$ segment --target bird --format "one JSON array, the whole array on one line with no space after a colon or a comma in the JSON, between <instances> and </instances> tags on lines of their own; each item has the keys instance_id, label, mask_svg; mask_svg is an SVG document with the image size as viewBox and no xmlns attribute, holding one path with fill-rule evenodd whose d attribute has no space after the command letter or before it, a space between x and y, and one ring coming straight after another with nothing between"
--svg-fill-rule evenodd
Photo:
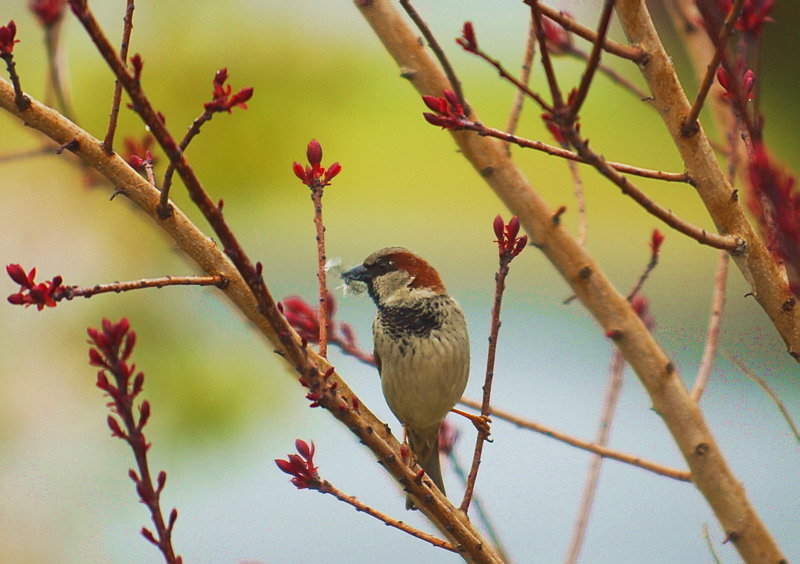
<instances>
[{"instance_id":1,"label":"bird","mask_svg":"<svg viewBox=\"0 0 800 564\"><path fill-rule=\"evenodd\" d=\"M379 372L383 393L389 407L405 429L409 447L418 463L441 491L445 493L439 457L438 438L440 427L447 414L461 398L468 381L470 357L469 340L466 320L462 308L447 292L439 274L431 264L417 254L403 247L387 247L372 253L359 265L341 274L345 284L363 283L378 310L373 323L374 357ZM409 496L406 503L407 509L416 509L414 502Z\"/></svg>"}]
</instances>

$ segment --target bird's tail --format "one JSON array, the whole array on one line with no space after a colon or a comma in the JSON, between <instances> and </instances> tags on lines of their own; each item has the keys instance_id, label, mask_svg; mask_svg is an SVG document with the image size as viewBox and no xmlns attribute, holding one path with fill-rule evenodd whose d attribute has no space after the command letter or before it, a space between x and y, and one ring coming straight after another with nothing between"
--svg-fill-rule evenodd
<instances>
[{"instance_id":1,"label":"bird's tail","mask_svg":"<svg viewBox=\"0 0 800 564\"><path fill-rule=\"evenodd\" d=\"M417 462L425 471L428 476L444 494L445 490L441 469L438 443L438 439L440 424L433 427L422 430L414 429L408 426L408 441L411 450L417 458ZM414 509L415 505L411 498L407 497L406 509Z\"/></svg>"}]
</instances>

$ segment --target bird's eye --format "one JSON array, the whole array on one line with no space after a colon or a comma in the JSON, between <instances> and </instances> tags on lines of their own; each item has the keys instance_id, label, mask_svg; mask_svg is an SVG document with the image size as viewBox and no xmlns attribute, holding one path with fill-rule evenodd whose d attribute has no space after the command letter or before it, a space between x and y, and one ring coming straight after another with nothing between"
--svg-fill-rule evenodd
<instances>
[{"instance_id":1,"label":"bird's eye","mask_svg":"<svg viewBox=\"0 0 800 564\"><path fill-rule=\"evenodd\" d=\"M377 261L374 266L375 270L379 273L385 273L391 270L394 264L393 260L382 258Z\"/></svg>"}]
</instances>

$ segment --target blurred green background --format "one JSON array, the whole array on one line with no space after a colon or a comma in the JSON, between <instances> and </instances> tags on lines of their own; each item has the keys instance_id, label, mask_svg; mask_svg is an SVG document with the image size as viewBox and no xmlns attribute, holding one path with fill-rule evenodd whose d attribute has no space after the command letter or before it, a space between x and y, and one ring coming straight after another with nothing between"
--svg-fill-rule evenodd
<instances>
[{"instance_id":1,"label":"blurred green background","mask_svg":"<svg viewBox=\"0 0 800 564\"><path fill-rule=\"evenodd\" d=\"M77 300L43 312L0 304L0 562L160 562L159 553L137 534L150 520L126 474L134 460L124 444L109 437L103 400L87 362L85 327L127 315L139 337L135 360L147 376L144 393L154 406L149 431L152 467L169 473L163 504L180 510L173 544L187 562L456 562L457 557L424 545L322 496L296 491L271 461L293 450L294 438L313 439L322 477L371 505L428 530L420 515L404 513L402 497L364 448L320 410L309 410L303 392L266 344L214 289L172 288ZM143 86L178 136L201 111L217 68L228 67L233 88L255 87L249 110L214 117L187 152L213 198L224 198L226 216L254 260L264 262L266 279L276 298L296 294L312 299L316 285L312 209L307 190L290 172L312 136L322 141L325 164L339 160L344 170L324 196L328 254L352 266L383 245L406 245L431 260L466 311L472 328L473 368L468 396L480 395L496 255L490 221L505 209L456 151L449 135L423 122L422 104L351 3L319 0L220 3L138 1L131 49L145 60ZM79 285L196 272L154 225L121 196L110 202L107 186L88 186L71 156L47 156L1 163L0 258ZM711 427L760 513L790 559L800 559L799 447L766 395L731 364L735 356L768 381L798 418L800 403L797 368L733 266L720 352L703 405ZM495 382L495 404L584 438L593 437L612 347L579 304L561 305L569 290L535 248L527 251L512 265ZM584 167L589 216L589 249L621 290L631 286L648 259L647 241L654 227L667 233L660 264L645 288L657 323L656 336L690 385L702 350L717 254L665 228ZM561 560L571 531L588 455L498 421L479 476L478 491L516 562L551 562ZM704 502L694 488L609 461L605 466L582 562L710 562L700 528L705 521L725 562L738 560ZM486 124L503 128L515 91L452 42L465 20L473 20L482 46L517 69L527 26L527 9L518 2L452 0L417 4L453 58L472 105ZM583 132L608 159L675 171L683 169L654 111L600 77L582 114ZM798 5L782 1L764 39L763 100L769 146L786 163L796 160L798 59L785 53L798 44ZM62 29L68 78L78 123L99 138L104 134L114 80L77 24L70 16ZM633 374L628 375L611 445L675 467L685 465ZM0 22L16 19L21 41L14 52L25 89L42 99L46 64L41 32L22 1L3 0ZM574 230L575 208L567 165L555 158L514 149L519 163L552 206L567 205L566 227ZM368 406L398 429L383 401L375 371L333 351L332 360ZM640 182L654 198L696 224L711 225L690 186ZM364 346L369 349L372 306L365 296L339 298L339 319L353 323ZM0 155L37 146L40 138L8 116L0 113ZM92 2L110 37L119 37L124 2ZM696 83L667 21L660 27L691 93ZM532 105L523 115L522 135L548 140ZM130 111L123 111L118 137L143 135L144 129ZM589 3L553 2L588 23L597 17ZM466 464L474 441L470 425L455 421L463 433L456 453ZM578 82L582 64L559 58L558 69L566 84ZM173 192L180 206L206 228L177 184ZM450 495L458 498L462 489L453 473L445 473ZM621 73L641 83L633 66L610 61ZM533 88L545 90L537 68ZM17 289L6 279L5 295Z\"/></svg>"}]
</instances>

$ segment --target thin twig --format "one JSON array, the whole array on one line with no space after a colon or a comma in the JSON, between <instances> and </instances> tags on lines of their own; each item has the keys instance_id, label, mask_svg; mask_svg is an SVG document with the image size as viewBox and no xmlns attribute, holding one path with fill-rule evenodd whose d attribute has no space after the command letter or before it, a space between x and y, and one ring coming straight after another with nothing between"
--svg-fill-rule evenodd
<instances>
[{"instance_id":1,"label":"thin twig","mask_svg":"<svg viewBox=\"0 0 800 564\"><path fill-rule=\"evenodd\" d=\"M401 521L395 519L363 503L353 496L348 495L336 488L327 481L323 480L318 488L310 488L324 494L329 494L333 496L337 499L355 508L356 511L365 513L381 521L386 525L397 529L437 547L453 552L458 552L449 542L419 530Z\"/></svg>"},{"instance_id":2,"label":"thin twig","mask_svg":"<svg viewBox=\"0 0 800 564\"><path fill-rule=\"evenodd\" d=\"M740 358L732 356L732 360L745 375L760 386L769 396L778 408L790 428L799 444L800 442L800 430L783 402L767 383L764 379L752 372Z\"/></svg>"},{"instance_id":3,"label":"thin twig","mask_svg":"<svg viewBox=\"0 0 800 564\"><path fill-rule=\"evenodd\" d=\"M720 250L715 279L711 313L709 319L705 344L694 385L691 391L691 397L695 402L699 402L707 385L716 355L721 327L721 321L726 298L726 285L729 263L729 253Z\"/></svg>"},{"instance_id":4,"label":"thin twig","mask_svg":"<svg viewBox=\"0 0 800 564\"><path fill-rule=\"evenodd\" d=\"M702 244L732 252L741 252L743 243L737 236L711 233L684 220L654 201L637 187L629 182L627 178L605 161L604 157L590 149L587 142L582 139L572 127L564 132L577 152L585 161L594 166L603 175L619 187L624 194L629 196L647 211L674 229L695 240Z\"/></svg>"},{"instance_id":5,"label":"thin twig","mask_svg":"<svg viewBox=\"0 0 800 564\"><path fill-rule=\"evenodd\" d=\"M693 481L690 472L671 468L645 460L639 457L594 444L571 436L539 423L528 420L501 409L491 406L490 415L494 418L503 419L519 427L531 430L572 446L612 459L641 468L660 475L677 480L687 482ZM480 409L480 402L465 397L460 400L460 404L476 409Z\"/></svg>"},{"instance_id":6,"label":"thin twig","mask_svg":"<svg viewBox=\"0 0 800 564\"><path fill-rule=\"evenodd\" d=\"M483 395L480 410L481 416L488 417L490 409L491 392L494 374L494 367L498 337L501 324L500 315L503 294L505 290L505 280L509 271L509 263L513 257L509 255L506 261L501 253L499 269L495 277L496 284L491 316L490 329L485 378L483 389ZM488 429L479 429L474 451L473 458L460 509L467 514L473 493L484 444L489 437Z\"/></svg>"},{"instance_id":7,"label":"thin twig","mask_svg":"<svg viewBox=\"0 0 800 564\"><path fill-rule=\"evenodd\" d=\"M710 536L708 524L704 523L702 528L703 532L703 536L709 549L709 551L713 559L716 564L722 564L722 563L717 553Z\"/></svg>"},{"instance_id":8,"label":"thin twig","mask_svg":"<svg viewBox=\"0 0 800 564\"><path fill-rule=\"evenodd\" d=\"M155 176L152 155L151 158L146 159L143 163L148 181L153 188L157 188L156 180ZM150 155L149 150L146 154Z\"/></svg>"},{"instance_id":9,"label":"thin twig","mask_svg":"<svg viewBox=\"0 0 800 564\"><path fill-rule=\"evenodd\" d=\"M15 94L15 104L20 111L24 111L30 106L30 100L24 93L21 86L20 78L16 71L16 64L11 53L2 53L0 56L6 63L7 69Z\"/></svg>"},{"instance_id":10,"label":"thin twig","mask_svg":"<svg viewBox=\"0 0 800 564\"><path fill-rule=\"evenodd\" d=\"M707 69L689 112L685 119L681 129L681 134L686 137L693 135L698 131L697 119L716 76L716 72L730 36L733 30L736 21L741 13L744 4L744 0L735 0L727 17L720 31L715 46L714 56L708 66Z\"/></svg>"},{"instance_id":11,"label":"thin twig","mask_svg":"<svg viewBox=\"0 0 800 564\"><path fill-rule=\"evenodd\" d=\"M598 486L603 457L595 454L590 461L583 492L571 539L564 562L568 564L576 564L582 548L593 504ZM608 444L612 423L622 386L624 370L626 363L618 349L613 349L610 374L602 410L595 439L595 445L604 446Z\"/></svg>"},{"instance_id":12,"label":"thin twig","mask_svg":"<svg viewBox=\"0 0 800 564\"><path fill-rule=\"evenodd\" d=\"M592 164L577 153L569 150L542 142L520 137L502 130L486 126L482 123L466 120L459 120L457 128L474 131L483 136L493 137L522 147L537 150L550 155L586 164ZM667 172L639 167L618 162L606 161L609 166L622 173L670 182L692 183L692 180L687 173Z\"/></svg>"},{"instance_id":13,"label":"thin twig","mask_svg":"<svg viewBox=\"0 0 800 564\"><path fill-rule=\"evenodd\" d=\"M567 113L563 118L565 122L571 124L576 120L587 95L599 63L602 52L602 44L606 37L609 28L614 6L614 0L605 0L604 6L598 27L597 36L580 83L578 88L570 103Z\"/></svg>"},{"instance_id":14,"label":"thin twig","mask_svg":"<svg viewBox=\"0 0 800 564\"><path fill-rule=\"evenodd\" d=\"M505 68L499 60L493 58L483 50L476 46L468 51L471 52L490 64L496 69L500 77L510 82L516 87L517 91L523 93L538 103L546 112L553 112L552 106L540 95L530 89L522 78L518 79L509 72Z\"/></svg>"},{"instance_id":15,"label":"thin twig","mask_svg":"<svg viewBox=\"0 0 800 564\"><path fill-rule=\"evenodd\" d=\"M133 103L133 107L145 123L171 162L175 162L177 171L183 181L192 200L210 224L219 239L220 244L248 285L259 303L260 310L278 327L285 323L266 289L259 265L254 265L247 255L225 219L221 210L211 199L165 125L142 90L139 81L128 70L103 32L85 0L69 0L70 5L100 53L126 91Z\"/></svg>"},{"instance_id":16,"label":"thin twig","mask_svg":"<svg viewBox=\"0 0 800 564\"><path fill-rule=\"evenodd\" d=\"M375 360L374 355L362 349L355 344L342 339L337 332L330 337L329 344L338 346L342 352L355 358L368 365L375 366Z\"/></svg>"},{"instance_id":17,"label":"thin twig","mask_svg":"<svg viewBox=\"0 0 800 564\"><path fill-rule=\"evenodd\" d=\"M484 507L481 498L477 494L473 493L472 504L488 535L504 562L511 562L505 549L501 541L497 530ZM468 477L467 473L455 453L455 450L451 449L448 454L448 458L451 462L451 466L455 474L461 479L462 483L466 486Z\"/></svg>"},{"instance_id":18,"label":"thin twig","mask_svg":"<svg viewBox=\"0 0 800 564\"><path fill-rule=\"evenodd\" d=\"M588 233L588 226L585 195L581 176L575 161L569 159L567 162L573 181L574 193L576 201L578 224L577 242L582 246L586 245Z\"/></svg>"},{"instance_id":19,"label":"thin twig","mask_svg":"<svg viewBox=\"0 0 800 564\"><path fill-rule=\"evenodd\" d=\"M58 64L59 38L61 23L60 20L57 24L45 26L45 44L48 66L48 71L49 85L56 100L57 105L68 119L74 121L74 115L62 83L62 75Z\"/></svg>"},{"instance_id":20,"label":"thin twig","mask_svg":"<svg viewBox=\"0 0 800 564\"><path fill-rule=\"evenodd\" d=\"M176 161L170 159L164 174L164 179L162 184L159 207L159 215L163 218L169 217L171 206L169 202L169 195L176 166ZM184 153L186 149L193 139L198 135L203 124L212 119L213 113L206 109L202 114L195 119L178 145L180 152Z\"/></svg>"},{"instance_id":21,"label":"thin twig","mask_svg":"<svg viewBox=\"0 0 800 564\"><path fill-rule=\"evenodd\" d=\"M319 355L323 357L327 357L327 352L329 327L327 278L325 264L327 260L325 246L325 229L322 214L322 200L324 188L324 184L320 184L311 188L311 198L314 205L314 221L316 232L318 266L319 308Z\"/></svg>"},{"instance_id":22,"label":"thin twig","mask_svg":"<svg viewBox=\"0 0 800 564\"><path fill-rule=\"evenodd\" d=\"M115 82L115 87L107 132L103 142L104 151L109 154L113 154L113 144L121 102L122 86L118 79ZM135 7L134 0L127 0L126 9L123 24L123 28L122 39L120 49L120 58L123 62L127 61L128 52L133 23L133 14Z\"/></svg>"},{"instance_id":23,"label":"thin twig","mask_svg":"<svg viewBox=\"0 0 800 564\"><path fill-rule=\"evenodd\" d=\"M537 40L540 46L541 58L541 62L544 69L548 85L549 86L554 107L559 108L563 107L563 97L555 73L552 63L551 56L547 47L546 37L542 21L542 10L543 6L536 0L524 0L531 7L532 19L535 25Z\"/></svg>"},{"instance_id":24,"label":"thin twig","mask_svg":"<svg viewBox=\"0 0 800 564\"><path fill-rule=\"evenodd\" d=\"M649 100L652 96L638 87L629 80L612 68L605 64L601 61L598 66L597 70L602 73L608 78L630 92L642 101ZM566 53L584 61L588 61L589 54L582 50L573 47Z\"/></svg>"},{"instance_id":25,"label":"thin twig","mask_svg":"<svg viewBox=\"0 0 800 564\"><path fill-rule=\"evenodd\" d=\"M442 67L443 70L449 81L451 86L467 116L471 114L470 108L466 101L463 91L461 83L447 57L427 24L412 5L409 0L400 0L400 4L414 23L423 36Z\"/></svg>"},{"instance_id":26,"label":"thin twig","mask_svg":"<svg viewBox=\"0 0 800 564\"><path fill-rule=\"evenodd\" d=\"M536 37L534 22L530 20L527 42L519 79L522 84L528 85L532 68L532 61L535 53ZM523 91L518 89L515 94L514 102L506 128L506 131L512 134L515 132L518 125L524 103L525 95Z\"/></svg>"},{"instance_id":27,"label":"thin twig","mask_svg":"<svg viewBox=\"0 0 800 564\"><path fill-rule=\"evenodd\" d=\"M222 275L209 275L207 276L171 276L133 281L106 283L88 287L72 286L65 286L52 296L56 302L63 299L71 300L77 297L89 298L98 294L113 292L117 293L148 288L159 288L180 285L216 286L221 287L225 285L226 281Z\"/></svg>"},{"instance_id":28,"label":"thin twig","mask_svg":"<svg viewBox=\"0 0 800 564\"><path fill-rule=\"evenodd\" d=\"M749 98L742 83L742 79L735 65L732 65L726 54L725 49L715 44L715 58L718 54L719 62L727 74L730 85L728 89L731 94L732 103L738 118L741 120L748 137L745 141L747 143L760 141L762 137L762 129L763 121L761 117L748 112ZM717 9L716 5L711 3L699 2L697 7L706 22L714 21L716 13L712 11ZM718 37L711 37L712 42L716 41ZM709 35L714 32L707 28ZM733 15L733 11L729 16Z\"/></svg>"},{"instance_id":29,"label":"thin twig","mask_svg":"<svg viewBox=\"0 0 800 564\"><path fill-rule=\"evenodd\" d=\"M627 298L629 302L637 295L652 272L658 264L659 254L658 252L652 252L651 255L650 260L643 271L638 278L632 290L628 293Z\"/></svg>"},{"instance_id":30,"label":"thin twig","mask_svg":"<svg viewBox=\"0 0 800 564\"><path fill-rule=\"evenodd\" d=\"M593 30L580 24L569 15L539 2L539 0L524 0L524 2L533 8L535 3L537 6L537 10L550 19L558 23L566 30L572 32L581 37L594 44L597 43L597 33ZM605 51L612 54L632 61L636 63L644 63L647 59L647 53L640 48L625 45L606 38L603 39L602 46Z\"/></svg>"}]
</instances>

